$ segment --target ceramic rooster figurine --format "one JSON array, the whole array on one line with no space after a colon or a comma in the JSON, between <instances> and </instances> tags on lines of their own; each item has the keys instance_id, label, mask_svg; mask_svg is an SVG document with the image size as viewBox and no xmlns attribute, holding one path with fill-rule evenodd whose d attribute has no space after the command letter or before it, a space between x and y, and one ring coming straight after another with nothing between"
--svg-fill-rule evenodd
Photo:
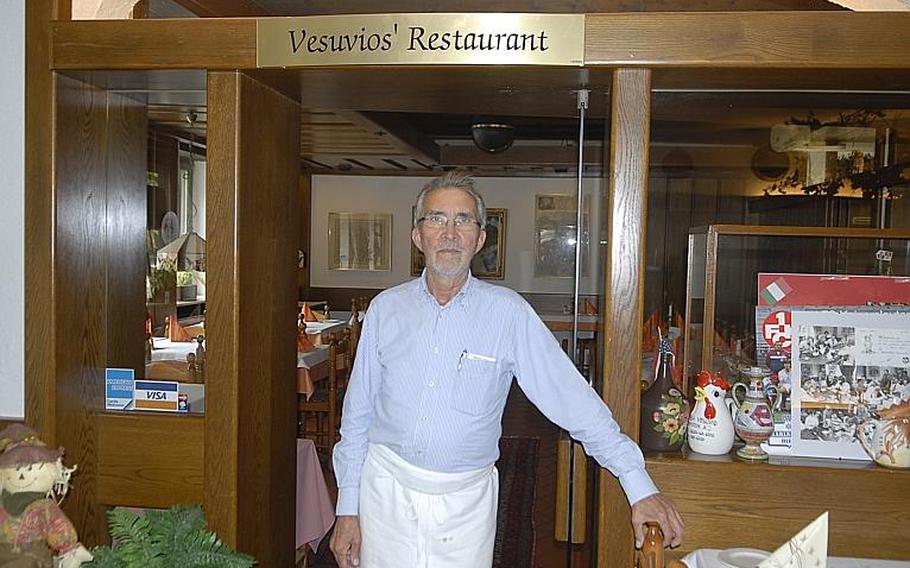
<instances>
[{"instance_id":1,"label":"ceramic rooster figurine","mask_svg":"<svg viewBox=\"0 0 910 568\"><path fill-rule=\"evenodd\" d=\"M695 407L690 418L688 438L690 448L696 452L709 455L720 455L728 453L733 446L734 436L734 429L731 409L732 401L725 398L731 387L719 374L713 374L707 371L701 371L697 376Z\"/></svg>"}]
</instances>

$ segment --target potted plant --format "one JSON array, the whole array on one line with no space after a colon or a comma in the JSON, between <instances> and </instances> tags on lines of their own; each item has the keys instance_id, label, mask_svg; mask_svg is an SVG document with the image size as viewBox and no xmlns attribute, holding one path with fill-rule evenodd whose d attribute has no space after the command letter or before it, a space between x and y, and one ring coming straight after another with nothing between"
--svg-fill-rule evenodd
<instances>
[{"instance_id":1,"label":"potted plant","mask_svg":"<svg viewBox=\"0 0 910 568\"><path fill-rule=\"evenodd\" d=\"M152 301L158 303L170 303L171 299L168 295L176 292L177 277L176 262L170 259L159 259L156 263L150 270L148 276L148 298Z\"/></svg>"},{"instance_id":2,"label":"potted plant","mask_svg":"<svg viewBox=\"0 0 910 568\"><path fill-rule=\"evenodd\" d=\"M250 556L235 552L208 529L202 509L198 506L176 506L167 510L149 510L140 512L119 507L107 512L113 545L97 547L92 550L94 560L82 567L109 568L170 568L178 566L187 568L216 566L230 568L246 568L256 565L256 560Z\"/></svg>"},{"instance_id":3,"label":"potted plant","mask_svg":"<svg viewBox=\"0 0 910 568\"><path fill-rule=\"evenodd\" d=\"M196 300L197 294L197 288L194 281L192 273L187 271L178 271L176 274L176 281L178 293L178 300L185 301L191 301Z\"/></svg>"}]
</instances>

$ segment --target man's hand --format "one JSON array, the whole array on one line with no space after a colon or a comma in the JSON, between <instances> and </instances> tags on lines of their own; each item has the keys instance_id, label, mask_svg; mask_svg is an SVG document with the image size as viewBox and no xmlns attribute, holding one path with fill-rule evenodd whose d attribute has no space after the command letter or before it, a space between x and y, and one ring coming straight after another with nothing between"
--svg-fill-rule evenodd
<instances>
[{"instance_id":1,"label":"man's hand","mask_svg":"<svg viewBox=\"0 0 910 568\"><path fill-rule=\"evenodd\" d=\"M641 500L632 505L632 521L635 538L636 548L641 548L644 538L644 524L649 521L659 523L664 536L664 542L673 547L677 547L682 543L683 529L683 521L674 504L670 498L660 493L657 493Z\"/></svg>"},{"instance_id":2,"label":"man's hand","mask_svg":"<svg viewBox=\"0 0 910 568\"><path fill-rule=\"evenodd\" d=\"M330 547L340 568L355 568L359 566L360 558L361 534L358 516L338 516L330 542Z\"/></svg>"}]
</instances>

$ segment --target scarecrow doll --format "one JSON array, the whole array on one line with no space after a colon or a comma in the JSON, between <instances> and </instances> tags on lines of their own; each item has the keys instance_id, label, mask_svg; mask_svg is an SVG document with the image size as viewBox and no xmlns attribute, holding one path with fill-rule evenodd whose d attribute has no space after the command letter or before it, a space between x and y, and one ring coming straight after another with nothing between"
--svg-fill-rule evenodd
<instances>
[{"instance_id":1,"label":"scarecrow doll","mask_svg":"<svg viewBox=\"0 0 910 568\"><path fill-rule=\"evenodd\" d=\"M14 424L0 432L0 568L75 568L92 559L92 555L80 544L74 527L59 506L69 487L69 479L75 468L65 468L62 463L63 449L50 449L39 439L34 431L20 424Z\"/></svg>"}]
</instances>

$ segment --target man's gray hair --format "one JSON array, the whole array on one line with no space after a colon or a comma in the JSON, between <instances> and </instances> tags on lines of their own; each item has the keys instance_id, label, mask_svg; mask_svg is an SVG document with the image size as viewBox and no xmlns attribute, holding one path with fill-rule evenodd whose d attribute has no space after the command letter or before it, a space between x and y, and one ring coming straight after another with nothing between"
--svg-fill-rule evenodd
<instances>
[{"instance_id":1,"label":"man's gray hair","mask_svg":"<svg viewBox=\"0 0 910 568\"><path fill-rule=\"evenodd\" d=\"M452 170L439 177L435 178L422 187L418 194L414 211L413 226L416 226L419 219L424 216L424 201L427 195L434 191L442 189L459 189L469 194L474 200L481 229L485 229L486 215L486 207L483 198L477 190L474 178L464 170Z\"/></svg>"}]
</instances>

